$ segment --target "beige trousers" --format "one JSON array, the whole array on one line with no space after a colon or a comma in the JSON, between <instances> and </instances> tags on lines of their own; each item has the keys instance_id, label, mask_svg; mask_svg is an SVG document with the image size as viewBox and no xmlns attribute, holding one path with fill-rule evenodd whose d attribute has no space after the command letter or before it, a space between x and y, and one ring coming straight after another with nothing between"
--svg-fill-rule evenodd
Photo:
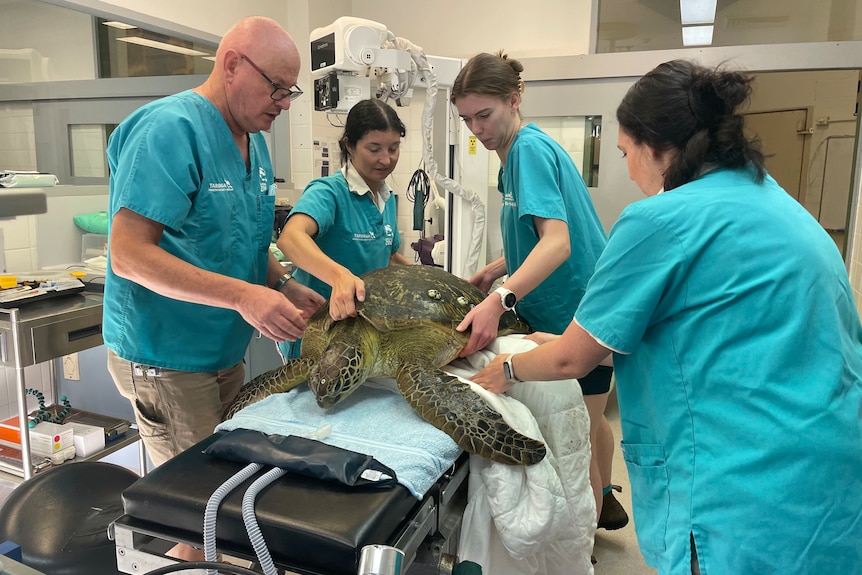
<instances>
[{"instance_id":1,"label":"beige trousers","mask_svg":"<svg viewBox=\"0 0 862 575\"><path fill-rule=\"evenodd\" d=\"M222 413L235 397L244 382L244 366L241 362L227 369L210 372L183 372L135 364L121 358L113 351L108 350L108 369L120 393L131 402L140 434L151 460L157 466L209 436L221 421Z\"/></svg>"}]
</instances>

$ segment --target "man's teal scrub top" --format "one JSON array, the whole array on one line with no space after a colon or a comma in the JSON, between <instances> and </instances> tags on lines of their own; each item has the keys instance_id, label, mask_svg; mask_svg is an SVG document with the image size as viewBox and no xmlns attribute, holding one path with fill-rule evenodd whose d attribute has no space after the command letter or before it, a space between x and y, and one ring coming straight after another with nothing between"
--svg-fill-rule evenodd
<instances>
[{"instance_id":1,"label":"man's teal scrub top","mask_svg":"<svg viewBox=\"0 0 862 575\"><path fill-rule=\"evenodd\" d=\"M123 207L166 226L159 247L197 267L252 283L265 284L274 215L275 190L271 163L265 139L258 133L249 135L249 171L222 116L208 100L190 90L155 101L136 110L114 130L107 147L110 170L110 217ZM113 273L109 259L105 290L103 333L105 345L130 362L184 371L212 371L233 366L242 360L254 329L236 311L175 300L158 294Z\"/></svg>"},{"instance_id":2,"label":"man's teal scrub top","mask_svg":"<svg viewBox=\"0 0 862 575\"><path fill-rule=\"evenodd\" d=\"M759 186L752 170L716 169L683 186L628 205L615 225L574 320L613 351L623 434L623 451L631 481L634 517L640 548L649 564L664 574L691 574L689 533L693 535L703 574L843 574L859 572L862 559L862 331L844 263L835 245L814 218L769 177Z\"/></svg>"}]
</instances>

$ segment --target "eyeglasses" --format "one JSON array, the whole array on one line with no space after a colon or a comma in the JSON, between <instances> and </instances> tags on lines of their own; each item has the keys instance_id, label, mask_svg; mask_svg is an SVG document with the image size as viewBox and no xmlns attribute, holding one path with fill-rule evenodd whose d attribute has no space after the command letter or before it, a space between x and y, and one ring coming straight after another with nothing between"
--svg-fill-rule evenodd
<instances>
[{"instance_id":1,"label":"eyeglasses","mask_svg":"<svg viewBox=\"0 0 862 575\"><path fill-rule=\"evenodd\" d=\"M279 101L287 97L289 97L290 102L294 101L304 93L299 87L295 85L291 88L284 87L278 84L271 79L252 61L247 56L240 54L241 58L248 62L274 89L270 96L272 100Z\"/></svg>"}]
</instances>

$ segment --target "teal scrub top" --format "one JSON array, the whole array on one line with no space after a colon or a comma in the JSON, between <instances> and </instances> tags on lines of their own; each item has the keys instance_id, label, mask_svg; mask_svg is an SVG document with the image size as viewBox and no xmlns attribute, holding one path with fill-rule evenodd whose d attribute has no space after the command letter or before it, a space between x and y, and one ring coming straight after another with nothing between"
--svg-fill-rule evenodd
<instances>
[{"instance_id":1,"label":"teal scrub top","mask_svg":"<svg viewBox=\"0 0 862 575\"><path fill-rule=\"evenodd\" d=\"M304 190L290 214L303 213L314 219L318 226L318 233L314 240L323 253L358 276L372 270L388 266L391 255L401 247L397 223L397 208L395 195L390 193L384 204L383 213L368 197L351 192L344 174L340 171L332 175L311 181ZM293 276L302 284L310 287L327 299L331 293L331 286L304 271L298 269Z\"/></svg>"},{"instance_id":2,"label":"teal scrub top","mask_svg":"<svg viewBox=\"0 0 862 575\"><path fill-rule=\"evenodd\" d=\"M271 160L262 134L249 134L249 158L251 169L247 169L230 131L219 111L206 99L190 90L146 104L128 117L112 132L107 149L110 168L109 211L111 218L122 206L166 226L159 245L171 254L198 267L255 284L265 284L274 215L275 192ZM167 298L113 273L109 259L106 278L103 319L103 335L106 346L128 361L182 371L205 372L231 367L242 360L254 329L235 311Z\"/></svg>"},{"instance_id":3,"label":"teal scrub top","mask_svg":"<svg viewBox=\"0 0 862 575\"><path fill-rule=\"evenodd\" d=\"M842 574L858 572L862 561L862 333L844 263L834 243L817 222L769 176L759 185L752 170L716 169L690 183L627 206L614 227L574 320L613 351L623 435L622 447L631 482L634 518L639 544L647 562L662 574L691 574L689 533L693 533L703 574Z\"/></svg>"},{"instance_id":4,"label":"teal scrub top","mask_svg":"<svg viewBox=\"0 0 862 575\"><path fill-rule=\"evenodd\" d=\"M539 241L533 217L562 220L568 224L571 252L568 259L555 270L539 285L516 304L516 311L534 330L561 334L569 324L586 288L598 258L606 243L606 236L582 178L568 153L555 141L533 124L528 124L519 130L511 146L505 165L501 166L498 179L498 189L503 196L500 217L504 256L508 273L512 274L520 267Z\"/></svg>"}]
</instances>

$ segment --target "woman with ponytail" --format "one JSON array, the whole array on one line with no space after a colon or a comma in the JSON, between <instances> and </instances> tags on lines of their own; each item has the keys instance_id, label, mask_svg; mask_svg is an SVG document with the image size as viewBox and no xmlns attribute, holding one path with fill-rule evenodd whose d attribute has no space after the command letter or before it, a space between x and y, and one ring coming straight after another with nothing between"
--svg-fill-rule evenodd
<instances>
[{"instance_id":1,"label":"woman with ponytail","mask_svg":"<svg viewBox=\"0 0 862 575\"><path fill-rule=\"evenodd\" d=\"M671 61L656 67L633 85L618 108L619 142L630 176L648 198L629 205L616 222L571 325L560 338L508 359L521 380L550 380L582 376L612 351L623 434L622 446L632 486L634 520L641 552L660 574L856 573L862 562L862 331L844 263L833 241L812 216L768 175L757 141L746 137L739 109L751 93L751 78L736 71L706 68L688 61ZM507 389L500 356L473 380L497 393Z\"/></svg>"}]
</instances>

